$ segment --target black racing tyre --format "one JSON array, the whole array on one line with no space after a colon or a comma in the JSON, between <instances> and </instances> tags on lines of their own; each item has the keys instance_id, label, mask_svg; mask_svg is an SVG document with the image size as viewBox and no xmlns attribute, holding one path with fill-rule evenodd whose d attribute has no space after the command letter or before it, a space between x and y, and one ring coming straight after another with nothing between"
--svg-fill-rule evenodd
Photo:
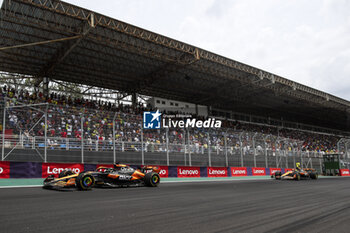
<instances>
[{"instance_id":1,"label":"black racing tyre","mask_svg":"<svg viewBox=\"0 0 350 233\"><path fill-rule=\"evenodd\" d=\"M301 178L299 173L294 174L296 175L295 181L296 179L296 181L300 181Z\"/></svg>"},{"instance_id":2,"label":"black racing tyre","mask_svg":"<svg viewBox=\"0 0 350 233\"><path fill-rule=\"evenodd\" d=\"M276 171L275 174L275 179L277 180L281 180L281 175L282 175L280 171Z\"/></svg>"},{"instance_id":3,"label":"black racing tyre","mask_svg":"<svg viewBox=\"0 0 350 233\"><path fill-rule=\"evenodd\" d=\"M144 182L146 186L151 187L156 187L158 186L160 181L160 177L158 173L152 172L148 173L146 173L144 178Z\"/></svg>"},{"instance_id":4,"label":"black racing tyre","mask_svg":"<svg viewBox=\"0 0 350 233\"><path fill-rule=\"evenodd\" d=\"M93 186L94 188L95 183L95 179L91 174L85 173L80 173L76 179L76 185L77 189L82 190L91 190Z\"/></svg>"},{"instance_id":5,"label":"black racing tyre","mask_svg":"<svg viewBox=\"0 0 350 233\"><path fill-rule=\"evenodd\" d=\"M75 174L75 173L70 170L62 170L64 171L60 172L58 178L63 178L61 177L69 176Z\"/></svg>"},{"instance_id":6,"label":"black racing tyre","mask_svg":"<svg viewBox=\"0 0 350 233\"><path fill-rule=\"evenodd\" d=\"M311 173L310 174L310 178L313 179L318 179L318 173L313 172Z\"/></svg>"}]
</instances>

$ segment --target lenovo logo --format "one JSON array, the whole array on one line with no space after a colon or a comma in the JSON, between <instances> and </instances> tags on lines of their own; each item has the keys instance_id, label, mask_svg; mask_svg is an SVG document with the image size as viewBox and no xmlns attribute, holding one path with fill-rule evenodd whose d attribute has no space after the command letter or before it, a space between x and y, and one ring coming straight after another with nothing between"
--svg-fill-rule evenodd
<instances>
[{"instance_id":1,"label":"lenovo logo","mask_svg":"<svg viewBox=\"0 0 350 233\"><path fill-rule=\"evenodd\" d=\"M47 168L47 174L58 174L63 171L66 170L70 170L74 172L75 173L80 173L80 169L78 168L52 168L51 170L49 165Z\"/></svg>"},{"instance_id":2,"label":"lenovo logo","mask_svg":"<svg viewBox=\"0 0 350 233\"><path fill-rule=\"evenodd\" d=\"M179 174L182 175L198 175L199 173L199 171L197 170L191 170L187 169L185 170L180 168L179 170Z\"/></svg>"},{"instance_id":3,"label":"lenovo logo","mask_svg":"<svg viewBox=\"0 0 350 233\"><path fill-rule=\"evenodd\" d=\"M258 174L262 174L266 172L263 170L255 170L254 173Z\"/></svg>"},{"instance_id":4,"label":"lenovo logo","mask_svg":"<svg viewBox=\"0 0 350 233\"><path fill-rule=\"evenodd\" d=\"M161 169L159 173L159 175L166 175L167 173L168 172L164 169Z\"/></svg>"},{"instance_id":5,"label":"lenovo logo","mask_svg":"<svg viewBox=\"0 0 350 233\"><path fill-rule=\"evenodd\" d=\"M231 167L231 176L247 176L247 168L245 167Z\"/></svg>"},{"instance_id":6,"label":"lenovo logo","mask_svg":"<svg viewBox=\"0 0 350 233\"><path fill-rule=\"evenodd\" d=\"M233 170L232 174L237 175L245 175L247 173L246 170Z\"/></svg>"},{"instance_id":7,"label":"lenovo logo","mask_svg":"<svg viewBox=\"0 0 350 233\"><path fill-rule=\"evenodd\" d=\"M209 174L212 175L225 175L226 174L226 170L219 170L209 169Z\"/></svg>"},{"instance_id":8,"label":"lenovo logo","mask_svg":"<svg viewBox=\"0 0 350 233\"><path fill-rule=\"evenodd\" d=\"M265 168L252 168L252 171L253 175L259 175L257 176L262 175L266 175L266 171Z\"/></svg>"}]
</instances>

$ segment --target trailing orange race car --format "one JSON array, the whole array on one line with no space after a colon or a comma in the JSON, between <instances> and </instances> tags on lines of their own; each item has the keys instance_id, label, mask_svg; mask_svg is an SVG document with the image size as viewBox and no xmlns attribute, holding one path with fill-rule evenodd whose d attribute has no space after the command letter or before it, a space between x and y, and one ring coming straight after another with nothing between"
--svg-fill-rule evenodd
<instances>
[{"instance_id":1,"label":"trailing orange race car","mask_svg":"<svg viewBox=\"0 0 350 233\"><path fill-rule=\"evenodd\" d=\"M285 180L289 179L290 180L294 180L298 181L302 179L318 179L318 174L316 170L311 168L308 168L304 169L295 169L288 171L283 174L279 171L276 171L271 177L273 178L274 176L276 180Z\"/></svg>"},{"instance_id":2,"label":"trailing orange race car","mask_svg":"<svg viewBox=\"0 0 350 233\"><path fill-rule=\"evenodd\" d=\"M159 185L160 181L160 175L159 177L160 168L155 166L145 166L135 169L127 165L116 163L113 168L103 167L99 167L94 171L85 171L78 174L73 173L71 170L65 170L60 173L58 178L54 178L53 174L46 178L43 183L43 188L53 189L72 188L76 187L79 190L89 190L95 187L117 187L134 185L138 186L142 185L143 186L155 187Z\"/></svg>"}]
</instances>

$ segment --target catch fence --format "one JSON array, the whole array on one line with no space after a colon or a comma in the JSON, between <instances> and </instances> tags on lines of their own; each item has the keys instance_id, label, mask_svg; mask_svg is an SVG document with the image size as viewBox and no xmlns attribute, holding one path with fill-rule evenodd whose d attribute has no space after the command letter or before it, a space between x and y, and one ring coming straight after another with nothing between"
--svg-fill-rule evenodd
<instances>
[{"instance_id":1,"label":"catch fence","mask_svg":"<svg viewBox=\"0 0 350 233\"><path fill-rule=\"evenodd\" d=\"M169 165L236 167L256 167L293 168L296 162L301 162L303 167L312 167L322 172L322 157L325 152L303 151L303 141L255 132L240 131L224 128L220 129L178 128L142 129L142 116L108 110L104 111L51 104L33 103L26 104L16 101L6 100L2 113L3 128L1 136L2 154L2 160L19 161L32 161L34 156L45 162L71 162L114 163L118 161L127 163ZM345 162L349 159L349 139L342 138L338 143L338 151Z\"/></svg>"}]
</instances>

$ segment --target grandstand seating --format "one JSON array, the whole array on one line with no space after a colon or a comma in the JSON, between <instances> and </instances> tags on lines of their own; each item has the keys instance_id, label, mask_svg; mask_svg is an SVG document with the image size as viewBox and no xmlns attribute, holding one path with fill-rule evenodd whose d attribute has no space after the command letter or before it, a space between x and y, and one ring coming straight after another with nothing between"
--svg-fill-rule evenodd
<instances>
[{"instance_id":1,"label":"grandstand seating","mask_svg":"<svg viewBox=\"0 0 350 233\"><path fill-rule=\"evenodd\" d=\"M0 89L0 102L7 96L9 105L15 105L19 102L29 104L48 103L48 137L57 138L81 138L81 122L83 123L84 137L87 141L96 140L103 142L107 144L111 144L113 135L113 129L112 124L115 112L116 114L116 133L115 137L118 142L141 142L141 136L142 112L150 109L140 105L134 109L128 105L121 104L118 106L110 102L90 100L82 98L73 98L69 96L60 95L56 93L51 93L47 99L41 92L37 93L30 93L25 90L16 91L5 86ZM318 133L312 133L295 130L249 124L225 120L222 129L218 130L212 130L210 134L203 130L199 129L191 129L189 134L185 134L182 130L170 130L168 134L169 142L173 144L181 144L184 140L196 147L203 146L208 148L208 144L219 146L224 146L224 135L227 131L227 143L233 147L238 146L239 142L237 135L229 132L245 131L248 135L243 137L247 141L256 132L263 134L270 135L294 139L302 141L302 149L305 151L336 151L336 144L340 137ZM6 125L6 129L11 129L14 135L22 134L26 137L33 136L44 136L44 124L42 121L30 131L36 121L42 117L42 113L31 108L9 108L7 115ZM145 143L153 143L158 144L165 143L166 137L166 130L148 130L144 132L144 139ZM43 110L47 105L37 106L36 107ZM56 147L65 148L65 144L61 144Z\"/></svg>"}]
</instances>

